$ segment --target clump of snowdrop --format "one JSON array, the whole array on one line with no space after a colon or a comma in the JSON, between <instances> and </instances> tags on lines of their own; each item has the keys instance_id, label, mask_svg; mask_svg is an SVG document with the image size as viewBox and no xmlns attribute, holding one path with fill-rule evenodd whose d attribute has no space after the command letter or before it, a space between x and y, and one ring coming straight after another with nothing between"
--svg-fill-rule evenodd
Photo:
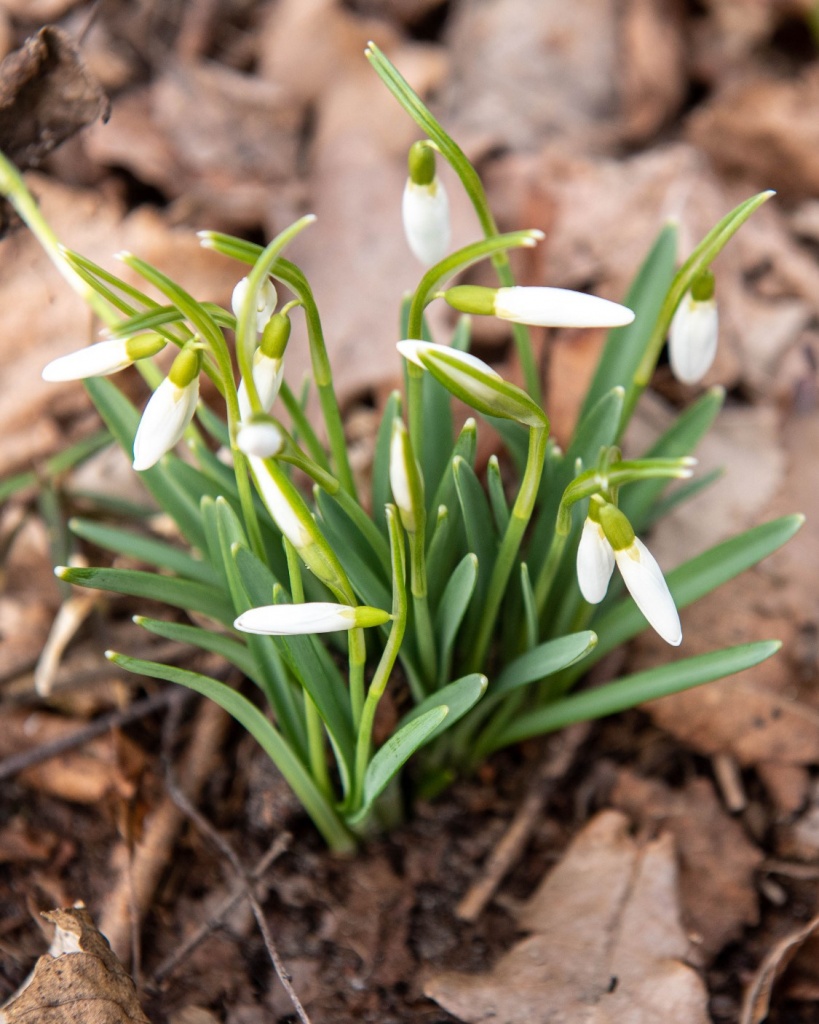
<instances>
[{"instance_id":1,"label":"clump of snowdrop","mask_svg":"<svg viewBox=\"0 0 819 1024\"><path fill-rule=\"evenodd\" d=\"M117 439L132 455L153 500L173 519L190 553L126 528L114 531L95 520L72 520L77 537L153 565L155 572L121 568L58 568L61 580L167 603L191 614L191 623L137 616L140 628L224 656L257 686L254 693L192 670L110 652L108 657L127 670L188 686L220 703L260 741L332 848L347 850L413 787L395 784L405 765L417 792L430 794L498 748L584 718L598 717L750 666L775 652L776 642L750 644L674 661L576 694L575 683L604 654L650 625L671 645L682 645L680 609L771 552L799 528L798 516L767 523L663 573L641 539L658 516L694 493L692 451L723 400L718 390L706 392L645 452L621 452L626 427L669 334L671 366L685 382L698 381L712 362L718 326L709 263L768 194L753 197L724 218L675 272L670 244L653 247L628 305L566 289L515 284L507 253L542 241L539 229L498 233L474 167L379 50L370 45L367 58L426 137L412 146L402 209L407 242L426 270L404 308L398 351L403 358L407 389L386 401L367 480L353 470L318 306L306 275L282 253L315 218L304 216L263 247L224 234L203 231L200 242L245 267L228 309L193 297L167 275L131 253L120 257L152 288L152 297L56 243L15 171L0 154L0 184L106 327L106 340L55 360L43 371L47 380L81 379ZM554 442L528 326L612 329L566 449ZM470 353L470 317L479 314L510 325L523 382ZM463 248L451 249L448 201L435 164L445 160L475 207L482 234ZM312 396L293 394L283 376L286 349L305 344L310 359L319 421L314 423ZM141 413L107 376L136 363L151 392ZM426 310L438 300L464 314L450 338L430 338ZM401 716L379 746L373 723L387 687L399 688ZM498 288L462 285L458 276L481 260L497 270ZM505 450L484 464L477 456L482 419L492 425ZM378 362L389 358L393 322L367 340ZM475 414L457 430L452 398ZM166 348L176 353L166 374L153 359ZM210 379L209 406L199 401L201 375ZM616 565L628 593L610 585ZM672 281L661 295L655 282Z\"/></svg>"}]
</instances>

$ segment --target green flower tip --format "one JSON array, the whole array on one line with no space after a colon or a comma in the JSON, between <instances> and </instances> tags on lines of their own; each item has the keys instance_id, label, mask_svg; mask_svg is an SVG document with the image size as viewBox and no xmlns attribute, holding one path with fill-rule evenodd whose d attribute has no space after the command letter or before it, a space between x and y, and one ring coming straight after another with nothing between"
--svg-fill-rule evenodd
<instances>
[{"instance_id":1,"label":"green flower tip","mask_svg":"<svg viewBox=\"0 0 819 1024\"><path fill-rule=\"evenodd\" d=\"M408 158L408 171L410 180L416 185L423 186L430 186L436 177L436 158L435 151L428 141L415 141L409 149Z\"/></svg>"}]
</instances>

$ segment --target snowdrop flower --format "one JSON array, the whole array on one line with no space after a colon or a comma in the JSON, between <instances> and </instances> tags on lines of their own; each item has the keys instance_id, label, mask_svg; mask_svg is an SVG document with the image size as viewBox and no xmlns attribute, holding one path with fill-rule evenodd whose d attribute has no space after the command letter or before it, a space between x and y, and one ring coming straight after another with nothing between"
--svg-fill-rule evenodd
<instances>
[{"instance_id":1,"label":"snowdrop flower","mask_svg":"<svg viewBox=\"0 0 819 1024\"><path fill-rule=\"evenodd\" d=\"M275 286L268 277L264 282L257 295L256 313L257 317L257 331L262 332L274 311L277 303L277 292ZM232 311L238 320L246 296L249 285L248 277L244 277L236 285L232 294L231 303Z\"/></svg>"},{"instance_id":2,"label":"snowdrop flower","mask_svg":"<svg viewBox=\"0 0 819 1024\"><path fill-rule=\"evenodd\" d=\"M494 369L474 355L443 345L408 338L397 343L398 350L409 361L427 370L454 395L484 414L514 420L533 427L548 428L548 419L543 411L523 390L503 379Z\"/></svg>"},{"instance_id":3,"label":"snowdrop flower","mask_svg":"<svg viewBox=\"0 0 819 1024\"><path fill-rule=\"evenodd\" d=\"M313 603L271 605L254 608L243 613L234 621L234 627L243 632L266 635L287 635L325 633L380 625L390 620L391 614L375 607L343 605L329 602L311 602Z\"/></svg>"},{"instance_id":4,"label":"snowdrop flower","mask_svg":"<svg viewBox=\"0 0 819 1024\"><path fill-rule=\"evenodd\" d=\"M673 317L669 332L669 359L674 376L684 384L693 384L700 381L715 360L718 338L718 313L714 292L714 275L706 270L694 283L690 291L684 295Z\"/></svg>"},{"instance_id":5,"label":"snowdrop flower","mask_svg":"<svg viewBox=\"0 0 819 1024\"><path fill-rule=\"evenodd\" d=\"M628 308L617 303L588 294L561 288L516 286L496 289L470 285L461 285L446 290L443 294L445 301L454 308L463 312L484 315L493 315L502 319L534 326L587 328L624 326L634 321L634 313Z\"/></svg>"},{"instance_id":6,"label":"snowdrop flower","mask_svg":"<svg viewBox=\"0 0 819 1024\"><path fill-rule=\"evenodd\" d=\"M615 562L631 595L641 612L659 635L671 645L678 646L683 639L678 612L659 565L643 543L637 538L625 515L612 504L593 499L589 517L586 521L578 550L577 568L579 584L584 597L591 603L599 603L605 595L612 569ZM607 545L611 554L604 550Z\"/></svg>"},{"instance_id":7,"label":"snowdrop flower","mask_svg":"<svg viewBox=\"0 0 819 1024\"><path fill-rule=\"evenodd\" d=\"M262 458L247 451L250 468L263 501L279 529L297 551L302 552L313 543L313 523L309 513L299 495L283 474L271 471Z\"/></svg>"},{"instance_id":8,"label":"snowdrop flower","mask_svg":"<svg viewBox=\"0 0 819 1024\"><path fill-rule=\"evenodd\" d=\"M253 417L240 424L237 436L237 446L244 454L264 459L274 457L281 452L284 446L284 437L275 423L267 417Z\"/></svg>"},{"instance_id":9,"label":"snowdrop flower","mask_svg":"<svg viewBox=\"0 0 819 1024\"><path fill-rule=\"evenodd\" d=\"M281 386L284 370L283 357L289 339L291 326L289 317L279 313L271 316L264 328L262 340L253 357L252 374L263 412L268 412L275 402ZM241 420L245 420L250 418L252 412L246 383L243 379L238 387L238 396Z\"/></svg>"},{"instance_id":10,"label":"snowdrop flower","mask_svg":"<svg viewBox=\"0 0 819 1024\"><path fill-rule=\"evenodd\" d=\"M159 337L150 335L131 338L112 339L91 345L53 360L44 367L42 374L44 381L57 382L82 379L113 374L131 365L138 360L155 355L165 347L166 342Z\"/></svg>"},{"instance_id":11,"label":"snowdrop flower","mask_svg":"<svg viewBox=\"0 0 819 1024\"><path fill-rule=\"evenodd\" d=\"M181 438L193 417L199 397L199 375L202 357L199 348L187 345L177 355L167 376L152 395L142 415L134 441L134 469L140 471L147 470L157 463Z\"/></svg>"},{"instance_id":12,"label":"snowdrop flower","mask_svg":"<svg viewBox=\"0 0 819 1024\"><path fill-rule=\"evenodd\" d=\"M429 267L443 259L449 248L451 233L448 196L437 174L434 148L427 142L420 141L413 144L409 152L409 174L403 194L402 214L406 238L411 251L422 264Z\"/></svg>"}]
</instances>

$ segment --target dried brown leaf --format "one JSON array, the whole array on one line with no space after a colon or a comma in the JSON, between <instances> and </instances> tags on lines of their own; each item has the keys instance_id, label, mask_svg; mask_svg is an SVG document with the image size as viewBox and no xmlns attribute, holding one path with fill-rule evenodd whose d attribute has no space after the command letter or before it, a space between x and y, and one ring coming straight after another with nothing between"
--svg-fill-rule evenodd
<instances>
[{"instance_id":1,"label":"dried brown leaf","mask_svg":"<svg viewBox=\"0 0 819 1024\"><path fill-rule=\"evenodd\" d=\"M739 1024L761 1024L767 1017L774 985L784 972L791 961L806 941L819 930L819 915L778 941L767 954L757 970L751 983L746 991Z\"/></svg>"},{"instance_id":2,"label":"dried brown leaf","mask_svg":"<svg viewBox=\"0 0 819 1024\"><path fill-rule=\"evenodd\" d=\"M520 913L520 925L534 933L511 949L486 975L438 974L429 980L424 991L446 1009L466 1022L502 1021L506 1024L612 1024L626 1020L631 1024L707 1024L707 994L700 977L684 962L690 947L680 923L673 838L668 832L642 846L629 835L629 820L616 810L599 813L583 830Z\"/></svg>"},{"instance_id":3,"label":"dried brown leaf","mask_svg":"<svg viewBox=\"0 0 819 1024\"><path fill-rule=\"evenodd\" d=\"M0 1024L90 1024L149 1024L139 1005L133 983L84 908L79 907L44 913L44 917L55 925L55 935L48 953L40 958L28 983L0 1012Z\"/></svg>"}]
</instances>

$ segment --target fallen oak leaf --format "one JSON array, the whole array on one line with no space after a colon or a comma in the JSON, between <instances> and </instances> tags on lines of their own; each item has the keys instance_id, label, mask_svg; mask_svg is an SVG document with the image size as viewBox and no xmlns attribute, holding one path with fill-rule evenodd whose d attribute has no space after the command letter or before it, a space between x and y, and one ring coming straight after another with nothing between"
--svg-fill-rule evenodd
<instances>
[{"instance_id":1,"label":"fallen oak leaf","mask_svg":"<svg viewBox=\"0 0 819 1024\"><path fill-rule=\"evenodd\" d=\"M0 1011L0 1024L140 1024L151 1024L139 1006L134 984L112 951L107 941L97 929L84 906L44 912L42 916L55 925L55 934L48 953L40 957L29 980Z\"/></svg>"},{"instance_id":2,"label":"fallen oak leaf","mask_svg":"<svg viewBox=\"0 0 819 1024\"><path fill-rule=\"evenodd\" d=\"M516 945L484 976L445 972L430 978L424 992L451 1013L470 1024L492 1020L512 1024L636 1024L708 1024L706 988L697 973L684 962L690 945L680 923L673 838L668 832L642 846L629 835L629 819L618 811L602 811L585 827L519 914L520 925L534 933Z\"/></svg>"}]
</instances>

